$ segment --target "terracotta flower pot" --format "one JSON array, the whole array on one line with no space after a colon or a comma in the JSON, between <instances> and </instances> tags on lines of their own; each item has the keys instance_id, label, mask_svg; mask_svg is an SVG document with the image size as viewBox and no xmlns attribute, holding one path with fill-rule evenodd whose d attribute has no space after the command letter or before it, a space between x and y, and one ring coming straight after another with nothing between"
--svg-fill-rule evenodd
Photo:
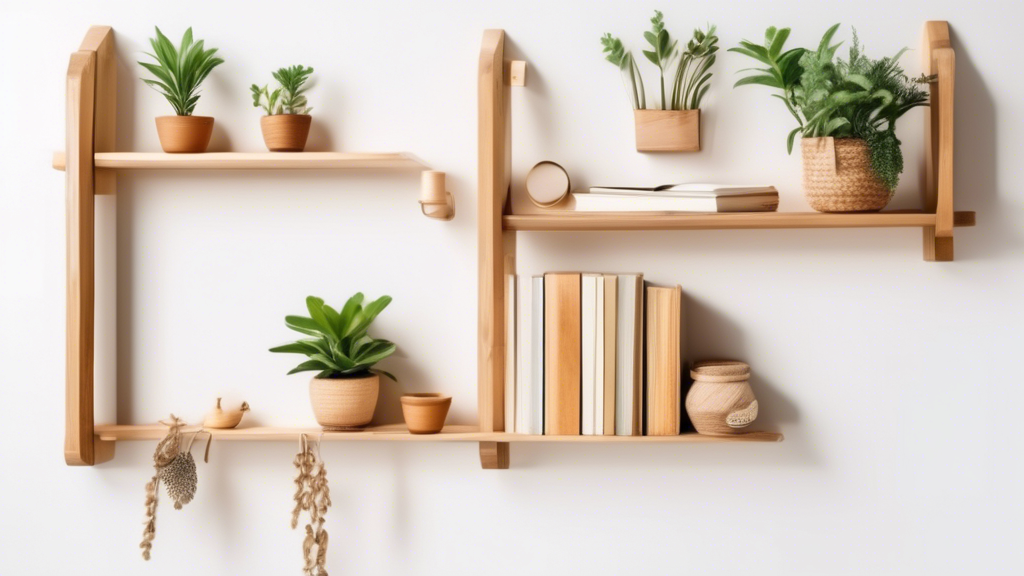
<instances>
[{"instance_id":1,"label":"terracotta flower pot","mask_svg":"<svg viewBox=\"0 0 1024 576\"><path fill-rule=\"evenodd\" d=\"M691 371L691 377L695 380L685 399L686 411L698 433L708 435L725 435L742 433L744 428L757 418L758 404L749 385L750 367L743 362L727 361L697 362Z\"/></svg>"},{"instance_id":2,"label":"terracotta flower pot","mask_svg":"<svg viewBox=\"0 0 1024 576\"><path fill-rule=\"evenodd\" d=\"M203 116L162 116L156 118L156 123L158 134L162 148L167 153L202 153L206 151L210 141L214 124L214 118Z\"/></svg>"},{"instance_id":3,"label":"terracotta flower pot","mask_svg":"<svg viewBox=\"0 0 1024 576\"><path fill-rule=\"evenodd\" d=\"M278 114L262 117L260 123L266 146L270 151L289 152L300 152L304 150L311 124L311 116L295 114Z\"/></svg>"},{"instance_id":4,"label":"terracotta flower pot","mask_svg":"<svg viewBox=\"0 0 1024 576\"><path fill-rule=\"evenodd\" d=\"M636 138L636 151L641 152L691 152L700 150L700 109L695 110L634 110Z\"/></svg>"},{"instance_id":5,"label":"terracotta flower pot","mask_svg":"<svg viewBox=\"0 0 1024 576\"><path fill-rule=\"evenodd\" d=\"M883 209L891 200L893 193L877 176L871 166L870 151L864 139L824 137L826 138L802 138L801 145L803 165L803 179L805 195L812 208L821 212L850 212L877 211Z\"/></svg>"},{"instance_id":6,"label":"terracotta flower pot","mask_svg":"<svg viewBox=\"0 0 1024 576\"><path fill-rule=\"evenodd\" d=\"M369 424L374 414L379 392L379 378L375 373L363 377L322 379L314 377L310 382L310 397L315 418L324 430L331 431L357 430Z\"/></svg>"},{"instance_id":7,"label":"terracotta flower pot","mask_svg":"<svg viewBox=\"0 0 1024 576\"><path fill-rule=\"evenodd\" d=\"M416 394L403 395L400 400L402 405L403 413L409 431L413 434L432 434L440 432L444 425L451 403L451 397L442 395L438 393L420 393Z\"/></svg>"}]
</instances>

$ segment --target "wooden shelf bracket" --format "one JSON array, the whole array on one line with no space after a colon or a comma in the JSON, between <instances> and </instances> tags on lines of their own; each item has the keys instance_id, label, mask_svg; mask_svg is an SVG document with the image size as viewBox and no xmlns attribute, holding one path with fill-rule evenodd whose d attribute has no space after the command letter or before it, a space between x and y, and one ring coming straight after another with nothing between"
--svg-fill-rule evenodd
<instances>
[{"instance_id":1,"label":"wooden shelf bracket","mask_svg":"<svg viewBox=\"0 0 1024 576\"><path fill-rule=\"evenodd\" d=\"M922 198L925 211L936 213L935 226L923 228L924 256L925 261L952 261L954 257L953 238L954 216L953 163L954 150L953 143L954 114L955 55L950 42L948 23L944 21L929 21L925 23L923 37L923 68L925 74L938 76L930 86L929 120L925 122L925 168L922 186Z\"/></svg>"},{"instance_id":2,"label":"wooden shelf bracket","mask_svg":"<svg viewBox=\"0 0 1024 576\"><path fill-rule=\"evenodd\" d=\"M115 129L116 64L113 31L108 27L91 27L79 50L72 54L67 74L66 115L67 286L66 397L65 461L70 465L92 465L112 459L115 443L96 440L94 433L94 334L95 194L114 192L115 174L98 175L94 166L94 152L113 150Z\"/></svg>"}]
</instances>

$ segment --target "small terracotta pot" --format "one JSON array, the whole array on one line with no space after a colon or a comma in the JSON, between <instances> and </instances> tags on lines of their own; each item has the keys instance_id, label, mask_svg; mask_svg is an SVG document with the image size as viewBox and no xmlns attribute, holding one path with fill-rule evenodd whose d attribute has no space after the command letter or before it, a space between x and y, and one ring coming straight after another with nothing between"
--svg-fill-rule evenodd
<instances>
[{"instance_id":1,"label":"small terracotta pot","mask_svg":"<svg viewBox=\"0 0 1024 576\"><path fill-rule=\"evenodd\" d=\"M202 153L206 151L210 141L214 124L214 118L203 116L162 116L156 118L156 123L158 134L162 148L167 153Z\"/></svg>"},{"instance_id":2,"label":"small terracotta pot","mask_svg":"<svg viewBox=\"0 0 1024 576\"><path fill-rule=\"evenodd\" d=\"M411 434L432 434L440 432L443 428L451 403L451 397L442 395L438 393L420 393L400 396L404 418Z\"/></svg>"},{"instance_id":3,"label":"small terracotta pot","mask_svg":"<svg viewBox=\"0 0 1024 576\"><path fill-rule=\"evenodd\" d=\"M696 363L691 371L691 377L695 380L685 399L686 411L698 433L708 435L726 435L742 433L744 428L753 422L757 417L758 405L749 383L750 366L742 362L730 361L709 361Z\"/></svg>"},{"instance_id":4,"label":"small terracotta pot","mask_svg":"<svg viewBox=\"0 0 1024 576\"><path fill-rule=\"evenodd\" d=\"M322 379L314 377L310 382L310 397L315 418L324 430L331 431L357 430L369 424L374 414L379 392L379 378L375 373L363 377Z\"/></svg>"},{"instance_id":5,"label":"small terracotta pot","mask_svg":"<svg viewBox=\"0 0 1024 576\"><path fill-rule=\"evenodd\" d=\"M701 150L700 139L700 109L695 110L634 110L636 138L636 151L641 152L692 152Z\"/></svg>"},{"instance_id":6,"label":"small terracotta pot","mask_svg":"<svg viewBox=\"0 0 1024 576\"><path fill-rule=\"evenodd\" d=\"M311 115L287 114L277 114L262 117L260 123L266 146L270 151L285 152L303 152L308 136L311 122Z\"/></svg>"},{"instance_id":7,"label":"small terracotta pot","mask_svg":"<svg viewBox=\"0 0 1024 576\"><path fill-rule=\"evenodd\" d=\"M806 197L812 208L820 212L857 212L882 210L894 195L875 173L872 167L869 147L864 139L823 137L802 139L801 144L803 168L803 184Z\"/></svg>"}]
</instances>

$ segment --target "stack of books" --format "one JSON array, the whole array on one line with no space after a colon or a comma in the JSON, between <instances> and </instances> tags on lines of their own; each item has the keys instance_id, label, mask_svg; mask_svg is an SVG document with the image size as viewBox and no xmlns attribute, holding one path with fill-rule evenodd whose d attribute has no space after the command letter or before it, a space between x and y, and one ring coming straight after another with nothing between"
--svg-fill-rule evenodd
<instances>
[{"instance_id":1,"label":"stack of books","mask_svg":"<svg viewBox=\"0 0 1024 576\"><path fill-rule=\"evenodd\" d=\"M662 287L645 284L642 274L569 273L508 277L508 288L505 412L506 432L538 435L679 435L682 422L683 307L681 286Z\"/></svg>"},{"instance_id":2,"label":"stack of books","mask_svg":"<svg viewBox=\"0 0 1024 576\"><path fill-rule=\"evenodd\" d=\"M659 186L653 188L631 187L591 187L588 192L574 192L576 211L587 212L757 212L777 211L779 202L778 191L772 186L757 186L691 183Z\"/></svg>"}]
</instances>

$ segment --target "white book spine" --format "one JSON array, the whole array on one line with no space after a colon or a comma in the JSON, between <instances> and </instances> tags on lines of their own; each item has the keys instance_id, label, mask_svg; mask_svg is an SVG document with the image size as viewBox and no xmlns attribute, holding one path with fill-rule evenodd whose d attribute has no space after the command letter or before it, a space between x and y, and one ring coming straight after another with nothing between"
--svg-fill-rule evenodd
<instances>
[{"instance_id":1,"label":"white book spine","mask_svg":"<svg viewBox=\"0 0 1024 576\"><path fill-rule=\"evenodd\" d=\"M525 276L518 276L517 281L516 357L516 432L530 434L531 421L532 363L533 354L532 337L533 326L532 315L533 311L532 294L532 278Z\"/></svg>"},{"instance_id":2,"label":"white book spine","mask_svg":"<svg viewBox=\"0 0 1024 576\"><path fill-rule=\"evenodd\" d=\"M605 372L604 368L605 360L604 338L605 332L605 285L603 276L596 276L595 332L595 364L594 390L594 435L604 435L604 388Z\"/></svg>"},{"instance_id":3,"label":"white book spine","mask_svg":"<svg viewBox=\"0 0 1024 576\"><path fill-rule=\"evenodd\" d=\"M545 383L544 375L545 369L545 357L544 324L545 320L544 307L544 276L535 276L532 280L532 324L531 343L533 351L531 361L531 405L529 410L530 424L528 433L540 435L545 433L544 426L545 415L544 411Z\"/></svg>"},{"instance_id":4,"label":"white book spine","mask_svg":"<svg viewBox=\"0 0 1024 576\"><path fill-rule=\"evenodd\" d=\"M513 434L516 430L515 421L516 383L516 324L517 320L516 309L517 300L516 295L516 289L517 279L515 275L509 275L507 279L506 296L507 307L506 312L506 341L504 414L505 432Z\"/></svg>"},{"instance_id":5,"label":"white book spine","mask_svg":"<svg viewBox=\"0 0 1024 576\"><path fill-rule=\"evenodd\" d=\"M695 212L713 213L718 211L717 201L716 197L703 197L637 196L578 193L573 195L575 202L575 209L580 212L633 211Z\"/></svg>"},{"instance_id":6,"label":"white book spine","mask_svg":"<svg viewBox=\"0 0 1024 576\"><path fill-rule=\"evenodd\" d=\"M581 401L580 411L582 435L594 435L595 378L596 326L596 308L597 276L584 274L582 278L581 293Z\"/></svg>"}]
</instances>

